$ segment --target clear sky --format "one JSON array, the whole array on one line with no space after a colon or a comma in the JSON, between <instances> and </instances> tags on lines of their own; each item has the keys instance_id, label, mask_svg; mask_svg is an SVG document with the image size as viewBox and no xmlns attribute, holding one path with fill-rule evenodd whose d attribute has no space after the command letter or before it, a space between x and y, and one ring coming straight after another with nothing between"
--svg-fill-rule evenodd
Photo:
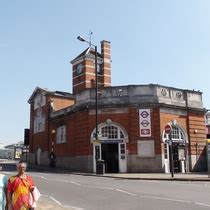
<instances>
[{"instance_id":1,"label":"clear sky","mask_svg":"<svg viewBox=\"0 0 210 210\"><path fill-rule=\"evenodd\" d=\"M80 35L88 39L89 30L93 32L93 43L99 46L101 40L111 41L112 67L112 85L145 84L152 83L186 89L202 90L204 106L210 109L210 0L109 0L104 1L94 0L83 1L69 0L9 0L0 2L0 83L1 95L0 114L1 118L0 135L0 142L6 144L23 140L24 134L24 128L29 128L29 105L27 101L37 86L48 89L72 92L72 77L70 60L74 58L86 48L86 44L78 41L76 37Z\"/></svg>"}]
</instances>

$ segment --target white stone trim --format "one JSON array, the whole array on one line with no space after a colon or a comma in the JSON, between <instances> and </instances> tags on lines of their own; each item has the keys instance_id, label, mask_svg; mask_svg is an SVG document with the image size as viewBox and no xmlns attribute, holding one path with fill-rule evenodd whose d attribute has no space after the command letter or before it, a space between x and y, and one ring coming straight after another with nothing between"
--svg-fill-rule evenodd
<instances>
[{"instance_id":1,"label":"white stone trim","mask_svg":"<svg viewBox=\"0 0 210 210\"><path fill-rule=\"evenodd\" d=\"M111 83L102 83L106 85L111 85Z\"/></svg>"},{"instance_id":2,"label":"white stone trim","mask_svg":"<svg viewBox=\"0 0 210 210\"><path fill-rule=\"evenodd\" d=\"M111 68L109 67L103 67L104 70L107 70L111 72Z\"/></svg>"},{"instance_id":3,"label":"white stone trim","mask_svg":"<svg viewBox=\"0 0 210 210\"><path fill-rule=\"evenodd\" d=\"M108 59L104 58L104 63L111 63L111 59Z\"/></svg>"},{"instance_id":4,"label":"white stone trim","mask_svg":"<svg viewBox=\"0 0 210 210\"><path fill-rule=\"evenodd\" d=\"M109 47L107 47L103 46L102 49L110 50L111 48L110 47L111 45L109 43ZM106 42L106 44L107 44L107 43Z\"/></svg>"},{"instance_id":5,"label":"white stone trim","mask_svg":"<svg viewBox=\"0 0 210 210\"><path fill-rule=\"evenodd\" d=\"M107 55L111 55L111 53L105 53L105 52L102 54Z\"/></svg>"},{"instance_id":6,"label":"white stone trim","mask_svg":"<svg viewBox=\"0 0 210 210\"><path fill-rule=\"evenodd\" d=\"M90 81L86 80L84 81L73 85L73 87L75 87L82 84L86 83L90 83Z\"/></svg>"},{"instance_id":7,"label":"white stone trim","mask_svg":"<svg viewBox=\"0 0 210 210\"><path fill-rule=\"evenodd\" d=\"M106 77L111 77L111 75L103 74L104 75L100 75Z\"/></svg>"},{"instance_id":8,"label":"white stone trim","mask_svg":"<svg viewBox=\"0 0 210 210\"><path fill-rule=\"evenodd\" d=\"M95 76L95 73L91 73L87 72L86 73L82 73L78 75L73 77L73 79L75 79L86 74L86 75L90 75ZM111 75L103 74L98 74L98 77L102 77L106 76L107 77L111 77Z\"/></svg>"}]
</instances>

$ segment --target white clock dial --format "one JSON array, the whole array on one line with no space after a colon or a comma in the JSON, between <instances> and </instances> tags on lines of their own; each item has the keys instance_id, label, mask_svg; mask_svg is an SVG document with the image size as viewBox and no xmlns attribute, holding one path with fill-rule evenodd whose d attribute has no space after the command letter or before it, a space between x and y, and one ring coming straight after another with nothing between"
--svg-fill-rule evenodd
<instances>
[{"instance_id":1,"label":"white clock dial","mask_svg":"<svg viewBox=\"0 0 210 210\"><path fill-rule=\"evenodd\" d=\"M76 70L77 74L78 74L82 73L83 65L82 64L78 64L76 68Z\"/></svg>"}]
</instances>

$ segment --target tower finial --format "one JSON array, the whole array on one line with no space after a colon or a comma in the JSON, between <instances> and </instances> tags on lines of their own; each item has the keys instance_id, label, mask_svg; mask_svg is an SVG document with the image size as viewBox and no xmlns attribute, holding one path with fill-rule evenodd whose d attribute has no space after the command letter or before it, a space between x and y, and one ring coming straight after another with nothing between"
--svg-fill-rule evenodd
<instances>
[{"instance_id":1,"label":"tower finial","mask_svg":"<svg viewBox=\"0 0 210 210\"><path fill-rule=\"evenodd\" d=\"M91 31L89 31L89 47L91 47L92 43L92 36L93 32Z\"/></svg>"}]
</instances>

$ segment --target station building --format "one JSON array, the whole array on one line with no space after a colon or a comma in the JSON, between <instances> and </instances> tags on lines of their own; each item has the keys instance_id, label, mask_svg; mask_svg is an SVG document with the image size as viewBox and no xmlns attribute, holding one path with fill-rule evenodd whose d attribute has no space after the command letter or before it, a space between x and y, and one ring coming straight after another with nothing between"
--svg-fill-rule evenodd
<instances>
[{"instance_id":1,"label":"station building","mask_svg":"<svg viewBox=\"0 0 210 210\"><path fill-rule=\"evenodd\" d=\"M111 51L110 42L106 41L101 41L101 53L97 52L98 74L98 124L99 138L95 139L96 126L95 87L95 53L93 48L89 47L74 59L71 61L72 67L72 93L60 91L51 91L37 86L28 101L30 105L30 147L29 162L34 164L43 165L50 165L50 153L55 154L57 167L67 168L73 171L90 172L96 172L96 159L103 159L105 162L105 172L110 173L143 172L157 172L170 173L171 168L170 159L173 155L173 164L175 172L198 171L205 171L207 166L206 157L206 144L205 109L202 102L202 93L197 91L164 86L156 84L141 85L111 86ZM170 135L165 132L166 125L170 125L171 129Z\"/></svg>"},{"instance_id":2,"label":"station building","mask_svg":"<svg viewBox=\"0 0 210 210\"><path fill-rule=\"evenodd\" d=\"M207 139L210 139L210 112L209 110L206 114L206 131Z\"/></svg>"}]
</instances>

